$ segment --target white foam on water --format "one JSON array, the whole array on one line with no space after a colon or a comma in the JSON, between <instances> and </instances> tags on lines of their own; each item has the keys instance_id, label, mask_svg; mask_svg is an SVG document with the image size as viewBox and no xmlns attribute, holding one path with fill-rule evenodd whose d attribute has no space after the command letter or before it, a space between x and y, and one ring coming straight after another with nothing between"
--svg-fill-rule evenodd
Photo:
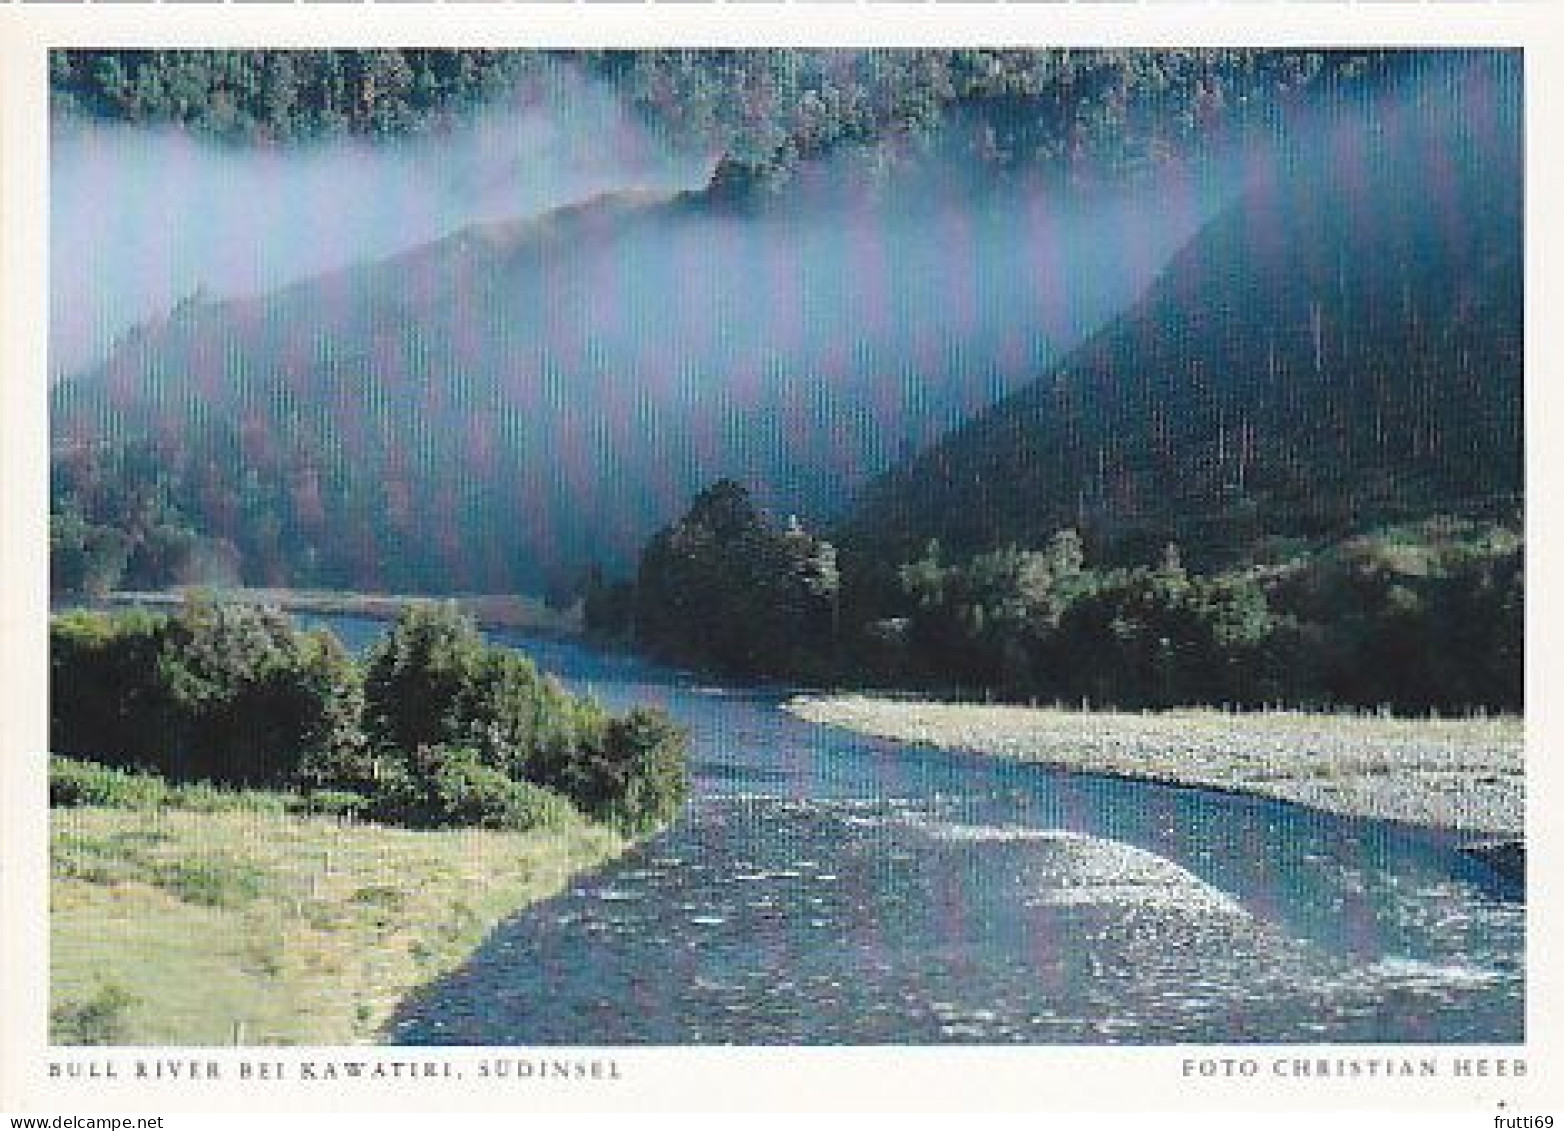
<instances>
[{"instance_id":1,"label":"white foam on water","mask_svg":"<svg viewBox=\"0 0 1564 1131\"><path fill-rule=\"evenodd\" d=\"M1123 884L1101 883L1086 883L1049 890L1027 900L1026 906L1068 906L1113 905L1241 917L1247 917L1247 912L1232 898L1214 888L1196 889L1181 886L1169 887L1141 882Z\"/></svg>"},{"instance_id":2,"label":"white foam on water","mask_svg":"<svg viewBox=\"0 0 1564 1131\"><path fill-rule=\"evenodd\" d=\"M1054 858L1038 864L1039 889L1024 901L1027 906L1079 906L1095 904L1170 910L1228 917L1250 917L1235 899L1174 862L1156 854L1125 843L1057 828L1042 828L1013 824L968 824L908 816L899 822L936 840L951 843L1042 843L1058 847Z\"/></svg>"},{"instance_id":3,"label":"white foam on water","mask_svg":"<svg viewBox=\"0 0 1564 1131\"><path fill-rule=\"evenodd\" d=\"M611 888L602 888L595 892L596 898L601 901L609 902L630 901L638 900L644 898L644 893Z\"/></svg>"},{"instance_id":4,"label":"white foam on water","mask_svg":"<svg viewBox=\"0 0 1564 1131\"><path fill-rule=\"evenodd\" d=\"M1434 986L1477 986L1490 984L1503 980L1506 976L1502 971L1457 963L1429 961L1400 956L1388 956L1370 965L1369 972L1379 977L1408 984Z\"/></svg>"},{"instance_id":5,"label":"white foam on water","mask_svg":"<svg viewBox=\"0 0 1564 1131\"><path fill-rule=\"evenodd\" d=\"M1093 904L1128 906L1205 915L1250 918L1249 913L1230 895L1172 861L1144 849L1113 840L1054 830L1053 837L1061 847L1059 866L1046 876L1046 884L1027 901L1031 906L1075 906Z\"/></svg>"},{"instance_id":6,"label":"white foam on water","mask_svg":"<svg viewBox=\"0 0 1564 1131\"><path fill-rule=\"evenodd\" d=\"M1060 841L1068 839L1075 835L1062 830L1040 829L1024 826L996 826L941 824L930 824L925 831L933 838L945 841L994 842L1043 841Z\"/></svg>"}]
</instances>

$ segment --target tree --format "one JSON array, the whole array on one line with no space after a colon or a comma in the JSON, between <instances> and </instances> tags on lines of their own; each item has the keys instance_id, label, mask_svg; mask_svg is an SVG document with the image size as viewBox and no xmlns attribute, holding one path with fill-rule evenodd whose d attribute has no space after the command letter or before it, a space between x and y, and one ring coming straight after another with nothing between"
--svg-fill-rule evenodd
<instances>
[{"instance_id":1,"label":"tree","mask_svg":"<svg viewBox=\"0 0 1564 1131\"><path fill-rule=\"evenodd\" d=\"M58 593L79 593L100 597L118 586L125 573L130 553L130 538L122 531L89 523L77 508L72 507L50 516L51 589Z\"/></svg>"},{"instance_id":2,"label":"tree","mask_svg":"<svg viewBox=\"0 0 1564 1131\"><path fill-rule=\"evenodd\" d=\"M472 619L462 614L452 602L414 604L404 607L390 631L366 655L365 698L365 732L374 749L400 757L424 745L439 745L451 740L460 728L461 708L476 697L487 648Z\"/></svg>"},{"instance_id":3,"label":"tree","mask_svg":"<svg viewBox=\"0 0 1564 1131\"><path fill-rule=\"evenodd\" d=\"M702 664L746 676L793 670L830 641L839 612L840 575L833 546L808 534L795 519L780 531L773 529L742 485L725 479L699 493L682 519L658 532L642 553L635 589L636 641L674 661Z\"/></svg>"},{"instance_id":4,"label":"tree","mask_svg":"<svg viewBox=\"0 0 1564 1131\"><path fill-rule=\"evenodd\" d=\"M327 633L300 633L287 615L275 609L217 601L195 595L178 613L162 624L156 635L156 701L159 719L152 756L157 767L176 777L253 784L278 784L293 780L308 763L353 764L359 747L357 681L341 645Z\"/></svg>"}]
</instances>

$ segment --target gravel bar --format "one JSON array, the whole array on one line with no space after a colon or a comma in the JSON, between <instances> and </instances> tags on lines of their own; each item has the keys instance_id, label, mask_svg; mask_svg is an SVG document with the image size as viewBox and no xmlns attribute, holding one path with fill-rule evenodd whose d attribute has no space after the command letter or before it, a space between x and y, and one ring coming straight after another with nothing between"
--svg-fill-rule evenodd
<instances>
[{"instance_id":1,"label":"gravel bar","mask_svg":"<svg viewBox=\"0 0 1564 1131\"><path fill-rule=\"evenodd\" d=\"M1283 712L1228 713L1211 709L1134 713L937 702L855 695L793 697L785 707L797 717L887 739L1027 760L1057 768L1268 796L1344 815L1384 819L1458 831L1517 848L1523 833L1524 790L1523 723L1517 716L1435 719Z\"/></svg>"}]
</instances>

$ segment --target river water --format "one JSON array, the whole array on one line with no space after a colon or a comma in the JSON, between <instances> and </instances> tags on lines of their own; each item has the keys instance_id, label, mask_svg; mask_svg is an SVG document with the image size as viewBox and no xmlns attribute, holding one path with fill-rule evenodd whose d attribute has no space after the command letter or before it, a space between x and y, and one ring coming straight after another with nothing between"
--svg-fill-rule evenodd
<instances>
[{"instance_id":1,"label":"river water","mask_svg":"<svg viewBox=\"0 0 1564 1131\"><path fill-rule=\"evenodd\" d=\"M1348 820L1265 799L1064 773L1004 760L900 745L798 720L780 710L781 694L717 686L625 656L495 634L611 708L658 703L691 729L695 796L671 830L499 926L464 966L403 1005L389 1030L394 1042L431 1045L765 1044L1395 1042L1513 1043L1523 1039L1523 900L1519 886L1459 852L1450 836L1377 822ZM334 617L330 623L350 643L363 644L367 625Z\"/></svg>"}]
</instances>

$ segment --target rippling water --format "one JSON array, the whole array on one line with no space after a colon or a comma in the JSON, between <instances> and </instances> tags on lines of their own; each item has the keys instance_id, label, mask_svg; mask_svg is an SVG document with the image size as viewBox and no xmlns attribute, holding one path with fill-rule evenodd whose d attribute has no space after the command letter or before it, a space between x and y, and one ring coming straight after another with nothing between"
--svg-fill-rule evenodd
<instances>
[{"instance_id":1,"label":"rippling water","mask_svg":"<svg viewBox=\"0 0 1564 1131\"><path fill-rule=\"evenodd\" d=\"M511 641L611 707L657 701L692 729L696 795L678 825L635 852L501 925L463 968L403 1005L391 1039L412 1044L840 1043L1517 1042L1523 1037L1523 906L1518 888L1434 833L1343 819L1260 799L1055 772L1012 762L903 746L804 722L781 712L776 695L708 686L637 661L568 644Z\"/></svg>"}]
</instances>

